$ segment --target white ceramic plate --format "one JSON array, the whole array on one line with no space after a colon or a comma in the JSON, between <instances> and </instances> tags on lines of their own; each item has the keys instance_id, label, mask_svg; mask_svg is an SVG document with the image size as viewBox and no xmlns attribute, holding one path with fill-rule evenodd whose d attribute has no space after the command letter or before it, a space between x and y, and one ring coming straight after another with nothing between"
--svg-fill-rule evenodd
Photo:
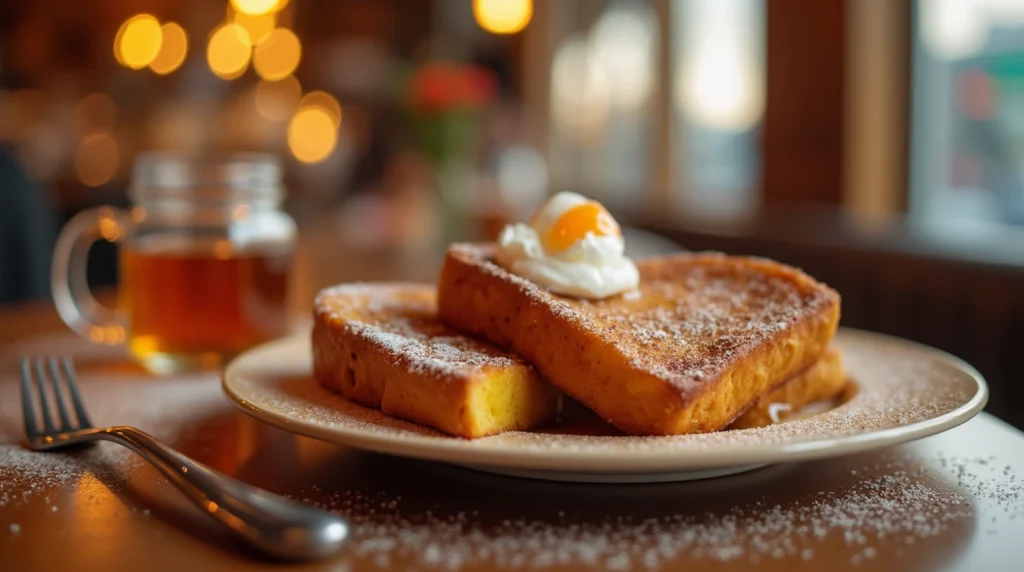
<instances>
[{"instance_id":1,"label":"white ceramic plate","mask_svg":"<svg viewBox=\"0 0 1024 572\"><path fill-rule=\"evenodd\" d=\"M762 428L666 437L567 434L557 428L526 432L512 432L475 440L457 439L415 424L398 420L345 400L320 387L311 377L311 355L308 335L298 335L262 345L238 357L224 371L223 386L228 396L254 417L291 432L377 452L449 463L480 470L530 478L592 482L654 482L707 478L753 469L764 465L847 454L914 440L957 427L981 411L989 395L982 376L968 364L943 352L905 340L857 330L841 329L834 343L843 351L846 368L858 391L839 406L815 415Z\"/></svg>"}]
</instances>

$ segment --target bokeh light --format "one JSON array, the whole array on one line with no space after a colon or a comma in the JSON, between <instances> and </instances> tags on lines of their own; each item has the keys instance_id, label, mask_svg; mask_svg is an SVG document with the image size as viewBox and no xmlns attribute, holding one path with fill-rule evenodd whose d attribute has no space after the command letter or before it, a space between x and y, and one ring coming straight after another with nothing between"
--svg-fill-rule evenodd
<instances>
[{"instance_id":1,"label":"bokeh light","mask_svg":"<svg viewBox=\"0 0 1024 572\"><path fill-rule=\"evenodd\" d=\"M610 111L609 81L604 71L591 57L586 39L577 34L566 38L557 47L552 65L551 88L552 115L556 127L568 137L580 143L593 143L606 127Z\"/></svg>"},{"instance_id":2,"label":"bokeh light","mask_svg":"<svg viewBox=\"0 0 1024 572\"><path fill-rule=\"evenodd\" d=\"M231 0L231 5L239 12L251 15L259 15L274 11L283 6L287 2L281 2L279 7L279 0Z\"/></svg>"},{"instance_id":3,"label":"bokeh light","mask_svg":"<svg viewBox=\"0 0 1024 572\"><path fill-rule=\"evenodd\" d=\"M187 34L181 26L173 22L167 22L161 27L162 33L162 45L156 57L150 62L149 66L152 71L160 75L166 75L171 73L181 66L187 56L188 43Z\"/></svg>"},{"instance_id":4,"label":"bokeh light","mask_svg":"<svg viewBox=\"0 0 1024 572\"><path fill-rule=\"evenodd\" d=\"M1019 25L1024 23L1024 4L1018 0L986 0L980 3L981 7L987 12L990 21L999 23L1004 26L1011 25Z\"/></svg>"},{"instance_id":5,"label":"bokeh light","mask_svg":"<svg viewBox=\"0 0 1024 572\"><path fill-rule=\"evenodd\" d=\"M235 79L244 73L248 66L251 55L251 41L247 31L241 26L232 23L224 25L217 29L210 38L207 50L207 59L210 67L214 74L224 79Z\"/></svg>"},{"instance_id":6,"label":"bokeh light","mask_svg":"<svg viewBox=\"0 0 1024 572\"><path fill-rule=\"evenodd\" d=\"M741 58L731 51L725 50L719 52L709 52L706 58L702 58L688 73L684 72L679 74L676 87L676 96L679 104L694 123L713 129L728 132L741 132L752 128L762 117L764 104L761 91L755 84L754 75Z\"/></svg>"},{"instance_id":7,"label":"bokeh light","mask_svg":"<svg viewBox=\"0 0 1024 572\"><path fill-rule=\"evenodd\" d=\"M971 67L957 74L954 87L956 94L955 101L957 110L966 117L976 121L984 121L993 119L998 112L999 104L999 88L995 78L985 71L976 67Z\"/></svg>"},{"instance_id":8,"label":"bokeh light","mask_svg":"<svg viewBox=\"0 0 1024 572\"><path fill-rule=\"evenodd\" d=\"M329 114L319 107L300 107L289 124L287 138L289 148L295 158L304 163L317 163L327 158L336 147L338 130Z\"/></svg>"},{"instance_id":9,"label":"bokeh light","mask_svg":"<svg viewBox=\"0 0 1024 572\"><path fill-rule=\"evenodd\" d=\"M529 23L533 14L533 0L474 0L473 5L474 16L477 22L484 30L496 34L514 34L524 29Z\"/></svg>"},{"instance_id":10,"label":"bokeh light","mask_svg":"<svg viewBox=\"0 0 1024 572\"><path fill-rule=\"evenodd\" d=\"M262 80L257 84L255 94L255 106L258 113L266 119L274 121L283 121L290 118L299 105L301 94L301 87L299 81L293 76L288 76L280 81L272 81Z\"/></svg>"},{"instance_id":11,"label":"bokeh light","mask_svg":"<svg viewBox=\"0 0 1024 572\"><path fill-rule=\"evenodd\" d=\"M118 64L127 67L127 65L122 55L122 42L125 31L132 20L130 17L129 19L122 23L116 33L113 44L113 53Z\"/></svg>"},{"instance_id":12,"label":"bokeh light","mask_svg":"<svg viewBox=\"0 0 1024 572\"><path fill-rule=\"evenodd\" d=\"M160 24L156 18L148 14L140 14L130 18L123 23L115 37L114 50L116 59L123 65L132 69L141 69L149 65L157 56L162 46L162 30Z\"/></svg>"},{"instance_id":13,"label":"bokeh light","mask_svg":"<svg viewBox=\"0 0 1024 572\"><path fill-rule=\"evenodd\" d=\"M989 35L989 25L987 15L979 3L966 0L923 0L920 5L921 36L924 44L932 54L941 59L953 61L969 57L981 51Z\"/></svg>"},{"instance_id":14,"label":"bokeh light","mask_svg":"<svg viewBox=\"0 0 1024 572\"><path fill-rule=\"evenodd\" d=\"M302 97L300 104L301 108L317 107L326 112L331 118L336 127L340 127L342 120L342 108L336 99L329 94L323 91L317 90L309 93Z\"/></svg>"},{"instance_id":15,"label":"bokeh light","mask_svg":"<svg viewBox=\"0 0 1024 572\"><path fill-rule=\"evenodd\" d=\"M301 56L301 45L297 36L290 30L283 28L277 28L255 48L253 56L253 66L261 78L272 81L282 79L293 73L298 66Z\"/></svg>"},{"instance_id":16,"label":"bokeh light","mask_svg":"<svg viewBox=\"0 0 1024 572\"><path fill-rule=\"evenodd\" d=\"M765 101L761 37L756 33L736 33L736 30L757 30L752 23L756 14L757 4L749 0L695 0L683 3L686 14L686 24L681 34L684 46L683 55L677 63L674 91L676 103L689 121L706 128L724 132L742 132L753 128L763 117Z\"/></svg>"},{"instance_id":17,"label":"bokeh light","mask_svg":"<svg viewBox=\"0 0 1024 572\"><path fill-rule=\"evenodd\" d=\"M235 11L231 19L235 23L245 28L249 35L251 42L256 45L268 38L275 28L276 22L276 18L274 13L267 13L256 15L252 15Z\"/></svg>"},{"instance_id":18,"label":"bokeh light","mask_svg":"<svg viewBox=\"0 0 1024 572\"><path fill-rule=\"evenodd\" d=\"M525 212L537 208L548 188L549 181L547 165L542 155L535 149L525 144L511 144L500 150L495 162L495 176L501 196L505 202L517 210Z\"/></svg>"},{"instance_id":19,"label":"bokeh light","mask_svg":"<svg viewBox=\"0 0 1024 572\"><path fill-rule=\"evenodd\" d=\"M75 127L79 135L83 137L98 131L109 131L113 129L116 121L116 107L113 101L108 95L101 93L93 93L83 98L75 108Z\"/></svg>"},{"instance_id":20,"label":"bokeh light","mask_svg":"<svg viewBox=\"0 0 1024 572\"><path fill-rule=\"evenodd\" d=\"M117 141L106 131L87 136L80 143L75 159L75 167L77 175L83 184L92 187L98 187L110 181L118 170L119 152Z\"/></svg>"},{"instance_id":21,"label":"bokeh light","mask_svg":"<svg viewBox=\"0 0 1024 572\"><path fill-rule=\"evenodd\" d=\"M609 83L611 103L615 108L629 110L642 106L646 101L653 88L654 78L655 45L658 31L655 18L650 8L645 3L633 4L613 4L603 13L590 32L589 41L590 55L596 63L604 69L606 77L615 79Z\"/></svg>"}]
</instances>

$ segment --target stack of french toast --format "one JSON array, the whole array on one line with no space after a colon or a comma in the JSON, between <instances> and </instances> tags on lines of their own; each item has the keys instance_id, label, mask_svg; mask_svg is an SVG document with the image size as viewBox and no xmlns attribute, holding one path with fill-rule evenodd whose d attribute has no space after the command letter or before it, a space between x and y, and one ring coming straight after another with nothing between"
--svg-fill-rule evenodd
<instances>
[{"instance_id":1,"label":"stack of french toast","mask_svg":"<svg viewBox=\"0 0 1024 572\"><path fill-rule=\"evenodd\" d=\"M778 422L810 405L838 397L848 385L839 350L831 345L840 318L840 295L799 270L769 260L712 253L682 253L632 261L624 257L621 230L601 204L571 193L559 193L526 224L509 225L496 243L451 244L436 285L401 283L346 283L322 290L315 300L312 338L314 375L321 384L347 399L457 437L477 438L509 431L555 426L562 421L567 403L578 402L608 423L613 434L674 435L759 427Z\"/></svg>"}]
</instances>

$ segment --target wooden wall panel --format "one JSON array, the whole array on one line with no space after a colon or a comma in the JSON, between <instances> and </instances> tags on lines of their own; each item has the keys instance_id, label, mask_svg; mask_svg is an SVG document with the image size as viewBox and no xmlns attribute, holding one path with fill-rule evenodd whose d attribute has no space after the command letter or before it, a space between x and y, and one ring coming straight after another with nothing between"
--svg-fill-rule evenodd
<instances>
[{"instance_id":1,"label":"wooden wall panel","mask_svg":"<svg viewBox=\"0 0 1024 572\"><path fill-rule=\"evenodd\" d=\"M815 1L801 0L773 0L767 2L766 67L766 104L762 145L764 165L762 205L770 207L800 202L839 204L842 199L844 148L844 125L846 25L846 0Z\"/></svg>"}]
</instances>

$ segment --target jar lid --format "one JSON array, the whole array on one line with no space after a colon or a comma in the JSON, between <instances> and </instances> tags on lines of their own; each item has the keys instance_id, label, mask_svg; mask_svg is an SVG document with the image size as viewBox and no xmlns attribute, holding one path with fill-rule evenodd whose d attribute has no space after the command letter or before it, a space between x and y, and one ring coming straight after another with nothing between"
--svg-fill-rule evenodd
<instances>
[{"instance_id":1,"label":"jar lid","mask_svg":"<svg viewBox=\"0 0 1024 572\"><path fill-rule=\"evenodd\" d=\"M130 194L136 202L160 199L211 201L240 200L280 200L284 192L281 183L282 168L278 156L267 153L232 153L228 154L173 152L144 152L137 156L133 171Z\"/></svg>"}]
</instances>

